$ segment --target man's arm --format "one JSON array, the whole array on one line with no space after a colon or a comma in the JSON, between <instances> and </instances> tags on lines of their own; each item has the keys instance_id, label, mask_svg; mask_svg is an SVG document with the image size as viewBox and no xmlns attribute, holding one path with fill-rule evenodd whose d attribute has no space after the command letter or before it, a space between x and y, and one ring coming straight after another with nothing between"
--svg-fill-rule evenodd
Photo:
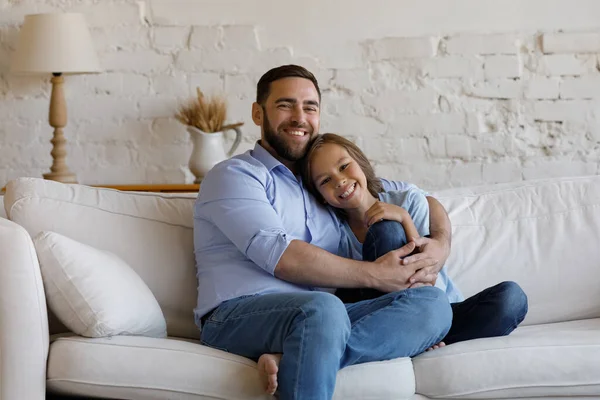
<instances>
[{"instance_id":1,"label":"man's arm","mask_svg":"<svg viewBox=\"0 0 600 400\"><path fill-rule=\"evenodd\" d=\"M430 237L435 240L439 241L443 245L445 252L445 256L440 261L443 266L450 253L451 245L451 224L447 212L439 201L433 197L429 196L427 198L430 210Z\"/></svg>"},{"instance_id":2,"label":"man's arm","mask_svg":"<svg viewBox=\"0 0 600 400\"><path fill-rule=\"evenodd\" d=\"M451 224L447 214L444 208L438 200L430 196L427 196L430 214L430 238L419 238L414 242L420 249L420 253L404 258L403 264L410 265L417 271L410 279L410 283L430 283L434 281L450 254L451 242Z\"/></svg>"},{"instance_id":3,"label":"man's arm","mask_svg":"<svg viewBox=\"0 0 600 400\"><path fill-rule=\"evenodd\" d=\"M445 209L437 199L433 198L413 184L400 181L390 181L385 179L381 179L385 191L394 190L404 191L412 189L420 190L426 197L429 206L430 222L430 238L421 237L414 242L419 248L419 253L404 259L403 262L406 265L413 265L418 272L411 279L412 283L417 282L430 283L434 281L450 254L451 242L451 224Z\"/></svg>"},{"instance_id":4,"label":"man's arm","mask_svg":"<svg viewBox=\"0 0 600 400\"><path fill-rule=\"evenodd\" d=\"M316 246L289 237L278 214L270 203L265 190L267 184L265 176L238 160L232 160L214 168L204 179L195 207L195 217L209 221L245 256L266 272L289 282L320 287L370 287L385 291L399 290L409 287L408 278L417 270L402 265L401 258L411 252L415 245L410 249L398 250L372 263L351 260L336 256Z\"/></svg>"},{"instance_id":5,"label":"man's arm","mask_svg":"<svg viewBox=\"0 0 600 400\"><path fill-rule=\"evenodd\" d=\"M299 284L311 286L343 288L373 288L385 292L390 292L405 289L410 286L408 279L417 270L410 266L402 266L402 258L414 250L414 244L410 244L401 249L390 252L373 262L356 261L334 255L318 247L299 240L293 240L282 255L275 269L275 276L281 279Z\"/></svg>"}]
</instances>

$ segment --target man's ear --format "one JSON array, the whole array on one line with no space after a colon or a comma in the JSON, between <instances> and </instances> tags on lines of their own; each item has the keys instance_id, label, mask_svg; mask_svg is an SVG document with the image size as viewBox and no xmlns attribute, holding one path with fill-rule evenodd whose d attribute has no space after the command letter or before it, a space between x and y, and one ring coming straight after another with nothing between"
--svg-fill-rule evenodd
<instances>
[{"instance_id":1,"label":"man's ear","mask_svg":"<svg viewBox=\"0 0 600 400\"><path fill-rule=\"evenodd\" d=\"M262 107L256 102L255 101L252 105L252 118L254 123L258 126L262 126L263 122L263 115L264 111Z\"/></svg>"}]
</instances>

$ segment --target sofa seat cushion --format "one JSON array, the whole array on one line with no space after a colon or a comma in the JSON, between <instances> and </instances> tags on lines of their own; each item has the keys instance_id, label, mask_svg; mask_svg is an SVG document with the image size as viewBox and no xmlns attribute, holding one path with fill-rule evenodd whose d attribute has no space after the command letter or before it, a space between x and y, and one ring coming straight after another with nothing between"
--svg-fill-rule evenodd
<instances>
[{"instance_id":1,"label":"sofa seat cushion","mask_svg":"<svg viewBox=\"0 0 600 400\"><path fill-rule=\"evenodd\" d=\"M441 349L426 353L413 359L418 393L436 399L475 399L578 396L590 396L600 399L600 318L568 322L520 327L509 336L456 343Z\"/></svg>"},{"instance_id":2,"label":"sofa seat cushion","mask_svg":"<svg viewBox=\"0 0 600 400\"><path fill-rule=\"evenodd\" d=\"M117 336L110 338L87 338L72 336L59 338L51 344L48 363L47 388L53 392L109 398L148 399L176 398L181 399L271 399L264 394L255 361L201 345L194 341L169 338L163 339L143 337ZM415 384L412 363L408 357L389 361L363 364L346 368L339 372L334 399L368 399L373 400L408 399L414 394Z\"/></svg>"}]
</instances>

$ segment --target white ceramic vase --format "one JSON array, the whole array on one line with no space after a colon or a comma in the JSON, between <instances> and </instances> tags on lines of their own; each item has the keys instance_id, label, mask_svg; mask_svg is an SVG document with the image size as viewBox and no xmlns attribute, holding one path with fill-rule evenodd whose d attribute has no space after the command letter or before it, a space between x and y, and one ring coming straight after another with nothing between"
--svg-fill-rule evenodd
<instances>
[{"instance_id":1,"label":"white ceramic vase","mask_svg":"<svg viewBox=\"0 0 600 400\"><path fill-rule=\"evenodd\" d=\"M187 126L187 130L191 137L193 148L188 165L190 170L196 178L194 183L200 183L203 178L210 169L216 164L232 156L234 152L237 148L241 140L241 133L240 129L236 127L232 128L236 133L235 139L227 154L224 148L224 131L211 133L206 133L195 127L191 126Z\"/></svg>"}]
</instances>

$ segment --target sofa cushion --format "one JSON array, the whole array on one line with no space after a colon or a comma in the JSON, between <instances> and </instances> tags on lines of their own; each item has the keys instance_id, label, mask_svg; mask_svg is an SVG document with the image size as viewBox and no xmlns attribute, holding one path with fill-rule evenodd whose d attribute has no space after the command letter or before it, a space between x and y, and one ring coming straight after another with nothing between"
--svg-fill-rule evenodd
<instances>
[{"instance_id":1,"label":"sofa cushion","mask_svg":"<svg viewBox=\"0 0 600 400\"><path fill-rule=\"evenodd\" d=\"M577 396L589 396L600 399L600 319L585 320L533 326L520 327L509 336L496 338L482 339L456 343L434 351L425 353L413 359L418 392L432 398L474 398L481 399Z\"/></svg>"},{"instance_id":2,"label":"sofa cushion","mask_svg":"<svg viewBox=\"0 0 600 400\"><path fill-rule=\"evenodd\" d=\"M150 290L140 277L122 260L114 254L94 248L53 232L42 232L33 239L38 257L49 307L67 328L73 332L86 337L101 337L119 335L136 335L156 337L166 337L166 323L160 307Z\"/></svg>"},{"instance_id":3,"label":"sofa cushion","mask_svg":"<svg viewBox=\"0 0 600 400\"><path fill-rule=\"evenodd\" d=\"M181 337L199 338L199 331L194 322L193 313L197 297L197 284L193 244L193 209L195 195L123 192L111 189L94 188L81 185L71 185L35 178L20 178L8 183L5 198L6 208L9 218L23 226L33 238L41 231L53 231L88 245L114 253L128 264L146 283L159 303L167 322L167 329L170 335ZM61 332L54 328L51 333Z\"/></svg>"},{"instance_id":4,"label":"sofa cushion","mask_svg":"<svg viewBox=\"0 0 600 400\"><path fill-rule=\"evenodd\" d=\"M470 296L499 282L510 280L519 283L528 296L529 311L523 325L555 322L600 317L600 262L598 248L600 241L600 176L593 176L522 182L484 187L446 190L434 194L447 209L452 223L452 253L447 263L449 273L465 296Z\"/></svg>"},{"instance_id":5,"label":"sofa cushion","mask_svg":"<svg viewBox=\"0 0 600 400\"><path fill-rule=\"evenodd\" d=\"M78 337L62 337L51 344L48 363L47 386L51 391L91 396L134 399L163 399L167 398L188 399L271 399L264 394L264 389L254 362L248 359L201 345L194 341L119 336L108 339L90 339ZM411 360L407 357L383 362L369 363L348 367L339 372L334 399L345 400L371 400L408 399L413 395L415 386Z\"/></svg>"}]
</instances>

